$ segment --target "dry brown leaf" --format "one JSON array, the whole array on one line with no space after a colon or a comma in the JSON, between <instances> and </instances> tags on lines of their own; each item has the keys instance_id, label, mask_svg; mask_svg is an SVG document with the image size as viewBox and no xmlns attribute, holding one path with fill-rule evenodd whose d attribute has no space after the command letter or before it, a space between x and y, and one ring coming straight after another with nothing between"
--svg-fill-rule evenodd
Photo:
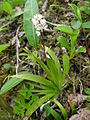
<instances>
[{"instance_id":1,"label":"dry brown leaf","mask_svg":"<svg viewBox=\"0 0 90 120\"><path fill-rule=\"evenodd\" d=\"M90 110L89 110L86 108L80 110L82 111L78 114L73 115L69 120L90 120Z\"/></svg>"},{"instance_id":2,"label":"dry brown leaf","mask_svg":"<svg viewBox=\"0 0 90 120\"><path fill-rule=\"evenodd\" d=\"M76 107L83 103L87 98L87 96L85 95L83 95L75 93L76 94L70 94L68 97L68 101L71 107L72 103L73 103Z\"/></svg>"}]
</instances>

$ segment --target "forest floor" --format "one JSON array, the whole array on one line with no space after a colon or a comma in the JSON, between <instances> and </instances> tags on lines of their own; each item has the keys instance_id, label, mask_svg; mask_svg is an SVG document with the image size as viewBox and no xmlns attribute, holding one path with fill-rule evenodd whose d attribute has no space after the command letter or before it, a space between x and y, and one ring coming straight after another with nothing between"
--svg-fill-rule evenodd
<instances>
[{"instance_id":1,"label":"forest floor","mask_svg":"<svg viewBox=\"0 0 90 120\"><path fill-rule=\"evenodd\" d=\"M71 69L69 73L69 77L66 79L68 80L67 85L58 99L61 104L65 107L68 113L68 119L72 116L71 111L70 104L69 100L74 101L75 105L75 109L74 114L78 111L82 109L82 108L86 110L84 113L83 112L84 116L86 111L87 114L87 106L90 104L80 98L82 97L80 96L86 96L85 89L90 87L90 59L89 61L90 53L90 30L86 29L85 32L85 36L84 34L82 29L81 28L77 43L77 47L82 46L86 48L88 52L84 53L80 53L77 57L76 55L71 61L71 66L70 64ZM58 31L54 30L54 24L63 24L70 25L71 27L71 22L75 17L75 16L71 8L68 4L72 2L66 2L62 0L61 1L57 0L57 2L54 0L48 0L46 7L44 5L44 11L42 11L42 7L44 4L45 0L42 0L39 5L40 10L39 8L40 13L44 16L47 21L50 22L49 27L52 31L47 31L41 36L41 40L42 38L45 46L47 46L53 50L60 60L62 56L63 52L57 40L57 38L61 35L65 35L65 34ZM16 73L16 46L15 44L11 44L16 34L17 28L21 25L19 32L19 35L21 35L20 39L20 43L19 54L23 52L25 47L27 47L32 51L34 50L29 44L26 38L25 34L23 34L24 30L23 29L23 15L22 15L9 22L10 22L7 27L8 29L5 31L0 32L0 44L10 43L10 45L6 50L1 53L0 54L0 88L1 88L11 75L15 75ZM19 86L14 88L7 93L0 97L0 120L12 120L16 119L13 112L12 111L14 104L13 100L17 93L17 90L21 87L23 83L19 85ZM20 56L19 69L18 71L24 71L22 70L29 71L35 73L36 70L37 72L37 68L33 69L33 65L32 61L28 60L27 60L23 57ZM89 15L83 12L81 12L83 21L85 21L90 20ZM73 2L80 7L81 6L85 4L84 1L75 0L77 1ZM43 113L38 114L36 120L48 120L45 118L43 118ZM39 53L41 57L41 59L44 59L43 53L43 49L39 49ZM45 76L43 72L39 67L37 73L42 74L40 75ZM6 14L3 12L4 13L0 14L0 18L3 18ZM0 26L5 25L5 23L4 22L0 22ZM85 119L85 120L89 120L90 118L90 110L88 114L89 115L88 119ZM24 6L20 5L22 6L17 6L20 7L23 11L24 7ZM55 109L60 112L58 108ZM76 118L74 119L70 119L72 120L76 120ZM84 120L83 118L79 120Z\"/></svg>"}]
</instances>

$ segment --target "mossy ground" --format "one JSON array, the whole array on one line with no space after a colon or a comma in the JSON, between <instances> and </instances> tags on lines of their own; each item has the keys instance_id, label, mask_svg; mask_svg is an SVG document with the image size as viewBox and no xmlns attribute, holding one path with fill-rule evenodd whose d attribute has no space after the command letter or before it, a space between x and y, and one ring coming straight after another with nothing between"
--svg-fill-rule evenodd
<instances>
[{"instance_id":1,"label":"mossy ground","mask_svg":"<svg viewBox=\"0 0 90 120\"><path fill-rule=\"evenodd\" d=\"M89 83L90 77L90 67L89 54L85 53L86 54L80 54L72 59L71 64L71 69L69 74L70 78L69 80L67 77L68 82L67 83L66 89L64 91L65 94L62 93L62 97L60 94L60 102L66 107L67 107L68 101L67 102L67 97L69 94L74 92L73 89L73 84L74 82L76 92L79 93L80 93L80 87L82 83L83 89L87 88L85 87L90 87L90 81ZM57 2L54 0L49 0L45 12L42 12L42 6L44 2L43 0L40 3L39 8L40 6L40 13L44 15L47 21L57 24L64 24L71 25L71 20L75 18L75 17L73 14L72 10L68 4L63 0L63 2ZM14 45L10 45L10 47L1 53L0 54L0 87L6 82L8 77L11 75L15 74L16 58L16 50L15 43ZM62 52L61 48L57 40L57 39L60 35L64 35L64 36L66 35L62 33L55 30L53 31L55 32L44 32L42 36L41 37L42 41L40 43L44 42L44 45L49 47L53 50L60 60L61 60ZM7 26L8 28L6 31L0 32L0 44L6 43L11 42L16 33L17 27L21 24L23 24L23 19L23 17L21 16L17 18L12 22L12 23ZM85 30L85 36L84 34L82 30L81 29L78 39L77 47L81 46L81 45L87 48L89 39L90 39L90 35L89 34L90 30ZM30 65L30 61L25 61L25 58L23 58L23 62L20 62L19 69L19 71L23 70L29 70L27 71L33 72L32 65ZM23 49L26 45L32 52L33 50L33 48L29 45L27 40L25 36L23 35L21 38L21 46L19 50L19 53L23 52ZM15 93L13 89L3 96L4 99L8 101L8 105L9 105ZM86 14L82 12L82 17L84 22L85 21L89 20L89 16ZM4 112L5 107L2 103L2 101L0 101L0 113L1 115L1 111L2 107L4 109L2 111ZM42 49L39 49L39 51L43 60L43 53ZM80 5L85 3L77 1L76 1L75 3L80 6ZM6 64L10 64L10 66L8 69L3 67ZM0 14L0 18L1 18L6 15L3 13L2 13ZM50 29L54 29L54 26L50 25L49 26ZM23 25L22 26L20 30L22 33L23 29ZM9 120L5 118L3 119L0 118L0 120L7 120ZM2 23L1 21L0 26L2 26L3 22ZM14 88L15 90L19 88L20 86L18 88ZM84 89L83 92L85 95ZM89 35L89 37L86 36ZM20 59L22 59L21 56ZM3 115L6 116L6 114ZM40 68L39 69L41 72ZM80 82L81 80L81 84ZM69 109L68 107L67 109Z\"/></svg>"}]
</instances>

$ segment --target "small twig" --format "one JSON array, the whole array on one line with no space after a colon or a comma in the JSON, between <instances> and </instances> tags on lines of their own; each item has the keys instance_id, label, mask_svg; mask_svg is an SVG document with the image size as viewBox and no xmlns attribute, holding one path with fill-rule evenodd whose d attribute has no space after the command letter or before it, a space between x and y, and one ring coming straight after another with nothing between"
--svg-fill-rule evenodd
<instances>
[{"instance_id":1,"label":"small twig","mask_svg":"<svg viewBox=\"0 0 90 120\"><path fill-rule=\"evenodd\" d=\"M78 76L78 79L80 83L80 94L82 95L83 90L83 86L82 82Z\"/></svg>"},{"instance_id":2,"label":"small twig","mask_svg":"<svg viewBox=\"0 0 90 120\"><path fill-rule=\"evenodd\" d=\"M46 8L47 8L48 0L46 0L43 5L42 7L42 11L45 12Z\"/></svg>"},{"instance_id":3,"label":"small twig","mask_svg":"<svg viewBox=\"0 0 90 120\"><path fill-rule=\"evenodd\" d=\"M83 86L81 81L79 77L78 78L78 79L80 83L80 93L82 101L85 101L83 100L87 97L86 96L84 97L83 93L82 95L83 90ZM83 102L78 106L77 110L80 109L83 104Z\"/></svg>"},{"instance_id":4,"label":"small twig","mask_svg":"<svg viewBox=\"0 0 90 120\"><path fill-rule=\"evenodd\" d=\"M51 33L55 31L56 30L48 29L44 29L44 31L48 32L52 32Z\"/></svg>"},{"instance_id":5,"label":"small twig","mask_svg":"<svg viewBox=\"0 0 90 120\"><path fill-rule=\"evenodd\" d=\"M47 21L45 22L51 25L56 26L56 27L61 25L62 24L57 24Z\"/></svg>"},{"instance_id":6,"label":"small twig","mask_svg":"<svg viewBox=\"0 0 90 120\"><path fill-rule=\"evenodd\" d=\"M19 48L20 46L18 36L19 30L21 26L21 24L17 29L15 38L16 44L16 56L17 60L16 67L16 75L18 73L19 63Z\"/></svg>"}]
</instances>

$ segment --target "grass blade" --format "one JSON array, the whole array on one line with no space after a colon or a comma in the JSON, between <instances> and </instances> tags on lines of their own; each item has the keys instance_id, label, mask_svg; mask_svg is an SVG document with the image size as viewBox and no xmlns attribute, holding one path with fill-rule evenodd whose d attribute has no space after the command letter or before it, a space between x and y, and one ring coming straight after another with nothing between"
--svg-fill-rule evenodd
<instances>
[{"instance_id":1,"label":"grass blade","mask_svg":"<svg viewBox=\"0 0 90 120\"><path fill-rule=\"evenodd\" d=\"M53 102L55 102L58 106L60 109L63 115L64 119L65 120L66 120L67 116L67 113L65 109L57 100L53 100Z\"/></svg>"}]
</instances>

